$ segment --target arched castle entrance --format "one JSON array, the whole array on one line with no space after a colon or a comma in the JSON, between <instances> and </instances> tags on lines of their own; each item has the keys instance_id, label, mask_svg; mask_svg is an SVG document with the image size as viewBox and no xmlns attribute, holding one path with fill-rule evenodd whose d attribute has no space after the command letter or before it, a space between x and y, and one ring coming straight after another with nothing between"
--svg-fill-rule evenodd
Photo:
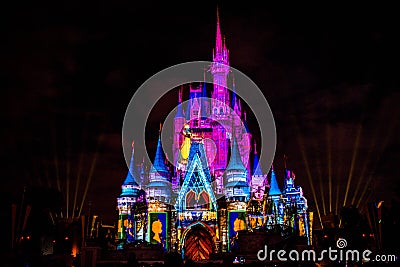
<instances>
[{"instance_id":1,"label":"arched castle entrance","mask_svg":"<svg viewBox=\"0 0 400 267\"><path fill-rule=\"evenodd\" d=\"M193 261L197 261L207 259L209 259L211 254L215 251L215 240L214 242L215 235L213 230L208 226L201 222L197 222L187 227L187 228L184 232L181 241L182 254L184 255L185 259L192 259Z\"/></svg>"}]
</instances>

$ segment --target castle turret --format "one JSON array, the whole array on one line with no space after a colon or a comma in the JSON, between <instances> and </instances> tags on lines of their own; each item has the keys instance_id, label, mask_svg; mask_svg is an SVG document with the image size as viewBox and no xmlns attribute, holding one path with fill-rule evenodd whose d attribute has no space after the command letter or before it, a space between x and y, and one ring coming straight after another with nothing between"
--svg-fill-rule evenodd
<instances>
[{"instance_id":1,"label":"castle turret","mask_svg":"<svg viewBox=\"0 0 400 267\"><path fill-rule=\"evenodd\" d=\"M282 194L277 181L274 169L272 164L271 171L271 178L270 187L268 195L272 197L280 196Z\"/></svg>"},{"instance_id":2,"label":"castle turret","mask_svg":"<svg viewBox=\"0 0 400 267\"><path fill-rule=\"evenodd\" d=\"M144 201L144 191L140 187L138 183L141 179L134 162L134 142L132 142L132 153L129 170L125 179L122 185L122 191L120 195L117 200L118 210L119 214L118 229L118 238L122 240L127 240L127 242L132 242L135 237L135 230L133 229L134 221L133 211L136 203Z\"/></svg>"},{"instance_id":3,"label":"castle turret","mask_svg":"<svg viewBox=\"0 0 400 267\"><path fill-rule=\"evenodd\" d=\"M159 201L169 203L171 202L171 191L170 174L168 169L165 163L165 156L163 152L161 141L161 136L159 135L156 152L153 164L150 170L149 175L149 183L146 190L147 196L148 201Z\"/></svg>"},{"instance_id":4,"label":"castle turret","mask_svg":"<svg viewBox=\"0 0 400 267\"><path fill-rule=\"evenodd\" d=\"M250 190L249 185L247 182L247 169L244 165L242 161L238 147L237 141L235 136L233 136L232 146L230 160L228 165L226 169L226 173L227 183L225 186L226 190L226 196L228 200L237 201L241 201L245 202L249 199L250 195Z\"/></svg>"}]
</instances>

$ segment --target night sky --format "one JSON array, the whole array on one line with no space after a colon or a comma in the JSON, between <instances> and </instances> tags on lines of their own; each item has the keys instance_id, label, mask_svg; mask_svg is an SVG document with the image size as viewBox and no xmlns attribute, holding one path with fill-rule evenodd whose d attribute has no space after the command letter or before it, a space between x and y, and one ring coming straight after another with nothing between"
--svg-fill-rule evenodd
<instances>
[{"instance_id":1,"label":"night sky","mask_svg":"<svg viewBox=\"0 0 400 267\"><path fill-rule=\"evenodd\" d=\"M81 202L88 179L92 176L83 211L87 210L87 203L91 200L93 211L103 216L105 224L114 224L116 200L127 171L121 144L121 131L125 110L136 89L147 79L158 71L178 63L199 60L211 60L215 37L216 3L207 1L178 5L131 1L67 1L36 1L26 4L17 3L1 10L2 40L0 44L1 110L1 180L2 212L8 212L10 201L19 201L24 185L42 190L50 188L59 188L65 197L67 176L70 182L70 209L73 202L76 184L78 184L77 203ZM249 76L263 92L270 105L276 121L278 141L275 158L275 167L281 187L283 183L283 154L288 155L288 165L296 174L296 183L302 186L312 211L317 211L310 183L312 181L320 212L329 212L329 174L332 181L332 210L343 205L348 180L351 176L347 204L351 204L357 186L356 205L365 187L364 201L399 199L399 99L399 61L398 15L394 7L362 6L355 8L344 6L319 7L299 6L288 8L219 2L221 27L229 48L231 65ZM153 155L160 117L152 116L149 130L149 154ZM167 112L174 107L178 95L173 95L169 106L164 105L160 110Z\"/></svg>"}]
</instances>

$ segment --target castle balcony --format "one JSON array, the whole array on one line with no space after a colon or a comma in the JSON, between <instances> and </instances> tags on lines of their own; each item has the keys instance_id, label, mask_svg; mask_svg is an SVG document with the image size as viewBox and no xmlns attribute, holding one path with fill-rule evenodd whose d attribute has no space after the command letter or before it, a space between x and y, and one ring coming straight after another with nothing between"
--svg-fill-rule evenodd
<instances>
[{"instance_id":1,"label":"castle balcony","mask_svg":"<svg viewBox=\"0 0 400 267\"><path fill-rule=\"evenodd\" d=\"M217 212L204 209L205 210L199 209L195 209L191 210L187 210L180 212L178 212L178 216L179 220L185 224L189 224L196 221L211 222L215 221L217 217Z\"/></svg>"}]
</instances>

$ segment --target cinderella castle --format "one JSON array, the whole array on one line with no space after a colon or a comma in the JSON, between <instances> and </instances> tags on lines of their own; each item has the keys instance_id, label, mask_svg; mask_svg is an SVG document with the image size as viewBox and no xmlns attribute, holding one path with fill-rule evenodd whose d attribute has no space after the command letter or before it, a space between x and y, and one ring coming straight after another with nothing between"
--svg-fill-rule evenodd
<instances>
[{"instance_id":1,"label":"cinderella castle","mask_svg":"<svg viewBox=\"0 0 400 267\"><path fill-rule=\"evenodd\" d=\"M154 159L150 168L146 169L144 165L135 165L133 144L129 171L122 185L122 192L117 199L119 249L130 243L142 243L162 246L167 251L177 251L187 258L195 260L208 259L214 253L232 251L236 246L241 233L259 231L265 232L278 230L290 235L303 236L306 243L311 244L312 213L308 211L307 201L300 186L295 186L295 174L285 166L283 181L283 189L279 187L273 167L268 173L264 173L261 168L255 144L252 140L252 135L247 124L246 111L242 109L241 101L235 92L234 80L229 75L229 52L220 30L219 16L217 11L216 43L213 52L213 63L209 67L209 71L213 77L213 88L211 96L207 95L206 83L189 87L189 99L184 104L182 100L183 90L179 89L177 110L174 119L174 133L172 147L174 164L168 164L163 151L160 135ZM228 81L234 83L231 93L227 88Z\"/></svg>"}]
</instances>

